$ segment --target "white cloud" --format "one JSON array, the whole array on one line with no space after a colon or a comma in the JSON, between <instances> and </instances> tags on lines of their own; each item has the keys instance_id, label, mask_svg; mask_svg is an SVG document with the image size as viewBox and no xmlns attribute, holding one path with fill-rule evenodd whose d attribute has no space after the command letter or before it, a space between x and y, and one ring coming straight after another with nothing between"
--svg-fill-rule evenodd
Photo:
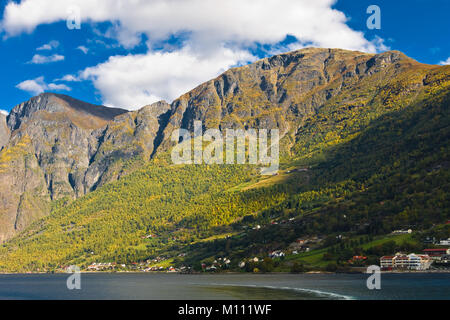
<instances>
[{"instance_id":1,"label":"white cloud","mask_svg":"<svg viewBox=\"0 0 450 320\"><path fill-rule=\"evenodd\" d=\"M78 46L77 49L78 49L84 53L85 54L87 54L89 50L87 47L83 46Z\"/></svg>"},{"instance_id":2,"label":"white cloud","mask_svg":"<svg viewBox=\"0 0 450 320\"><path fill-rule=\"evenodd\" d=\"M0 110L0 114L2 114L6 116L10 115L9 114L9 112L5 110L1 109Z\"/></svg>"},{"instance_id":3,"label":"white cloud","mask_svg":"<svg viewBox=\"0 0 450 320\"><path fill-rule=\"evenodd\" d=\"M229 67L253 59L249 51L259 43L269 47L267 55L308 46L340 48L372 52L386 49L381 38L368 42L363 33L348 28L346 15L332 7L336 0L229 0L223 1L185 0L141 0L127 1L105 0L77 0L76 5L80 8L82 25L89 24L95 27L95 23L110 22L110 27L104 32L97 32L98 41L105 37L116 39L126 50L142 43L145 34L147 39L148 52L144 54L110 57L107 61L80 72L81 78L91 80L102 95L104 104L132 108L136 108L162 98L170 101ZM6 5L0 27L7 36L12 36L25 32L31 33L38 25L64 21L68 17L67 9L73 4L73 0L24 0L19 3L10 2ZM170 48L165 41L182 35L183 43ZM299 41L286 46L278 46L289 34ZM165 49L156 53L156 47Z\"/></svg>"},{"instance_id":4,"label":"white cloud","mask_svg":"<svg viewBox=\"0 0 450 320\"><path fill-rule=\"evenodd\" d=\"M45 64L60 61L62 61L66 58L63 56L58 54L54 54L49 56L44 56L39 54L35 54L32 59L32 60L27 63L36 64Z\"/></svg>"},{"instance_id":5,"label":"white cloud","mask_svg":"<svg viewBox=\"0 0 450 320\"><path fill-rule=\"evenodd\" d=\"M117 39L122 46L127 49L131 49L135 47L141 43L142 38L140 32L135 31L124 27L119 24L115 23L110 27L103 33L97 29L96 34L102 37L114 39Z\"/></svg>"},{"instance_id":6,"label":"white cloud","mask_svg":"<svg viewBox=\"0 0 450 320\"><path fill-rule=\"evenodd\" d=\"M58 91L62 90L65 91L69 91L72 89L67 86L63 84L58 84L52 83L48 84L44 81L44 77L42 76L37 78L29 80L26 80L16 85L16 87L24 91L26 91L34 95L37 95L47 90L53 90Z\"/></svg>"},{"instance_id":7,"label":"white cloud","mask_svg":"<svg viewBox=\"0 0 450 320\"><path fill-rule=\"evenodd\" d=\"M81 78L92 80L96 88L100 90L105 104L112 106L119 106L130 109L136 109L153 102L163 99L170 100L186 92L206 80L216 76L239 61L243 62L256 59L245 51L233 51L229 49L223 48L208 56L200 59L190 48L186 47L179 51L147 53L147 54L110 57L107 62L86 69L80 74Z\"/></svg>"},{"instance_id":8,"label":"white cloud","mask_svg":"<svg viewBox=\"0 0 450 320\"><path fill-rule=\"evenodd\" d=\"M70 91L71 89L71 88L64 84L59 84L51 83L49 84L48 85L48 89L58 91Z\"/></svg>"},{"instance_id":9,"label":"white cloud","mask_svg":"<svg viewBox=\"0 0 450 320\"><path fill-rule=\"evenodd\" d=\"M450 65L450 57L448 58L447 59L447 60L439 62L440 65Z\"/></svg>"},{"instance_id":10,"label":"white cloud","mask_svg":"<svg viewBox=\"0 0 450 320\"><path fill-rule=\"evenodd\" d=\"M16 87L24 91L26 91L32 94L36 95L45 91L46 87L46 85L44 81L44 78L42 76L32 80L26 80L16 85Z\"/></svg>"},{"instance_id":11,"label":"white cloud","mask_svg":"<svg viewBox=\"0 0 450 320\"><path fill-rule=\"evenodd\" d=\"M63 76L62 78L56 79L53 81L58 81L73 82L77 82L82 81L79 78L73 75L68 74L68 75Z\"/></svg>"},{"instance_id":12,"label":"white cloud","mask_svg":"<svg viewBox=\"0 0 450 320\"><path fill-rule=\"evenodd\" d=\"M53 40L48 43L41 46L36 49L38 51L47 50L51 50L57 48L59 46L59 42L55 40Z\"/></svg>"},{"instance_id":13,"label":"white cloud","mask_svg":"<svg viewBox=\"0 0 450 320\"><path fill-rule=\"evenodd\" d=\"M192 0L141 0L129 1L103 0L79 0L75 3L80 9L82 23L113 21L113 28L108 31L109 35L115 37L126 46L137 45L138 34L146 33L152 42L163 41L170 35L188 31L197 44L232 42L241 44L262 43L276 43L283 40L288 33L303 41L326 47L335 47L368 51L376 51L376 45L366 40L363 33L352 30L346 24L347 19L343 13L331 8L337 0L265 0L238 0L216 1ZM25 0L18 3L10 2L6 5L1 27L9 36L24 32L32 32L38 25L51 23L67 19L67 9L73 5L73 0Z\"/></svg>"}]
</instances>

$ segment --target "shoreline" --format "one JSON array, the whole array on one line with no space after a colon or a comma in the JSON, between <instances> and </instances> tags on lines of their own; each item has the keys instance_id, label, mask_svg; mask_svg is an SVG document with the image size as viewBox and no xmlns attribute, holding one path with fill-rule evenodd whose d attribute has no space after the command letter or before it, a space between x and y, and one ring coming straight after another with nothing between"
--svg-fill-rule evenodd
<instances>
[{"instance_id":1,"label":"shoreline","mask_svg":"<svg viewBox=\"0 0 450 320\"><path fill-rule=\"evenodd\" d=\"M254 272L219 272L213 273L199 272L191 273L169 272L164 272L156 271L150 272L128 271L81 271L80 274L165 274L188 275L224 275L228 274L233 275L237 274L258 275L266 275L289 274L297 275L320 274L373 274L371 273L357 271L351 272L338 272L316 271L311 271L302 273L280 272L252 273ZM391 270L389 271L381 271L381 274L450 274L450 270ZM72 274L65 272L21 272L17 273L11 272L0 272L0 275L35 275L42 274L40 275L63 274Z\"/></svg>"}]
</instances>

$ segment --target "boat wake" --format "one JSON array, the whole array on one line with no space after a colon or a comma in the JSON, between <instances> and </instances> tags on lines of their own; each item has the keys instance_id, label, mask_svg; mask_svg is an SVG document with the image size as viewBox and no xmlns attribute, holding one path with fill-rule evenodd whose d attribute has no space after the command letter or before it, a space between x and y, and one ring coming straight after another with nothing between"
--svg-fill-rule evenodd
<instances>
[{"instance_id":1,"label":"boat wake","mask_svg":"<svg viewBox=\"0 0 450 320\"><path fill-rule=\"evenodd\" d=\"M238 287L255 288L275 290L287 290L296 292L300 292L310 294L315 296L318 298L326 298L334 300L354 300L355 298L351 296L325 291L314 289L301 288L289 287L282 287L266 285L239 284L229 284L217 283L213 283L209 286L232 287Z\"/></svg>"}]
</instances>

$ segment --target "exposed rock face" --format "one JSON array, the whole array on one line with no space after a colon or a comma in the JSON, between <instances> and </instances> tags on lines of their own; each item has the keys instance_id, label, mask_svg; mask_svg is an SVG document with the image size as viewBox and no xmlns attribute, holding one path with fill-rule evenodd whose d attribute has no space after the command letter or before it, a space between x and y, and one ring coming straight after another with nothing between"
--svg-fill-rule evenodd
<instances>
[{"instance_id":1,"label":"exposed rock face","mask_svg":"<svg viewBox=\"0 0 450 320\"><path fill-rule=\"evenodd\" d=\"M139 156L144 159L148 160L154 151L155 145L158 141L157 137L160 126L165 126L167 114L170 109L170 105L165 102L158 102L154 104L146 106L135 112L130 112L117 117L105 127L95 131L92 135L96 137L97 144L91 147L92 152L91 159L89 166L84 177L84 193L92 190L104 184L120 177L123 162Z\"/></svg>"},{"instance_id":2,"label":"exposed rock face","mask_svg":"<svg viewBox=\"0 0 450 320\"><path fill-rule=\"evenodd\" d=\"M127 110L94 105L78 100L72 98L66 95L49 93L44 93L14 107L8 117L8 126L12 131L20 128L22 124L26 123L31 119L38 117L43 120L64 120L69 121L82 128L95 128L103 126L110 121L116 116L125 113ZM60 118L56 118L58 115Z\"/></svg>"},{"instance_id":3,"label":"exposed rock face","mask_svg":"<svg viewBox=\"0 0 450 320\"><path fill-rule=\"evenodd\" d=\"M9 139L10 133L10 131L7 125L6 121L6 117L4 114L0 113L0 150L6 145Z\"/></svg>"},{"instance_id":4,"label":"exposed rock face","mask_svg":"<svg viewBox=\"0 0 450 320\"><path fill-rule=\"evenodd\" d=\"M162 102L147 106L135 112L96 106L62 95L45 93L15 107L8 118L7 128L12 128L12 134L6 147L0 154L0 241L7 239L37 218L48 214L50 201L66 197L71 198L79 197L105 183L120 177L121 168L126 160L139 156L149 159L153 151L155 139L165 114L170 107L167 103Z\"/></svg>"},{"instance_id":5,"label":"exposed rock face","mask_svg":"<svg viewBox=\"0 0 450 320\"><path fill-rule=\"evenodd\" d=\"M79 197L127 173L127 162L137 158L145 161L170 148L172 130L180 128L193 129L194 120L201 120L206 128L263 128L268 129L279 128L282 136L288 134L293 140L305 117L312 114L327 101L352 88L366 78L378 73L385 77L393 77L404 69L405 64L417 63L398 52L394 51L376 55L336 49L318 49L310 48L268 58L247 66L232 69L185 94L172 103L158 102L134 112L92 105L63 95L44 93L15 107L9 115L5 127L5 117L0 115L0 146L6 145L0 153L0 242L9 238L36 219L49 213L49 203L62 197L74 198Z\"/></svg>"},{"instance_id":6,"label":"exposed rock face","mask_svg":"<svg viewBox=\"0 0 450 320\"><path fill-rule=\"evenodd\" d=\"M66 196L72 197L81 195L84 172L88 169L91 156L89 152L97 143L97 138L93 132L104 126L116 116L125 113L125 110L108 108L101 106L96 106L62 95L44 93L32 99L13 108L8 118L8 126L12 131L9 145L15 145L25 137L30 137L32 153L44 175L49 195L52 200Z\"/></svg>"},{"instance_id":7,"label":"exposed rock face","mask_svg":"<svg viewBox=\"0 0 450 320\"><path fill-rule=\"evenodd\" d=\"M16 144L5 149L0 154L0 241L4 241L14 235L16 231L21 230L30 223L48 213L50 200L49 193L43 172L33 154L31 140L28 136L19 140Z\"/></svg>"},{"instance_id":8,"label":"exposed rock face","mask_svg":"<svg viewBox=\"0 0 450 320\"><path fill-rule=\"evenodd\" d=\"M391 65L401 60L411 60L400 52L392 51L377 55L337 49L322 49L310 48L263 59L253 64L229 70L220 76L201 85L173 102L169 123L163 132L163 147L159 150L165 150L171 145L170 136L174 128L184 127L192 131L194 120L202 120L205 128L263 128L268 129L279 128L281 134L294 134L299 123L305 116L313 113L327 101L362 79L383 70L387 65Z\"/></svg>"}]
</instances>

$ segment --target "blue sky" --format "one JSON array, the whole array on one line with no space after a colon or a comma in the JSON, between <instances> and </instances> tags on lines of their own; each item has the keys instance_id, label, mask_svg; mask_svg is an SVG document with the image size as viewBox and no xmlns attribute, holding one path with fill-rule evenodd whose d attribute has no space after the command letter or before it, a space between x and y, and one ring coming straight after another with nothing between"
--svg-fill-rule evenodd
<instances>
[{"instance_id":1,"label":"blue sky","mask_svg":"<svg viewBox=\"0 0 450 320\"><path fill-rule=\"evenodd\" d=\"M450 24L447 15L450 10L450 1L444 0L377 1L323 0L313 2L304 0L269 0L265 2L252 0L234 0L211 2L209 6L200 0L171 0L170 5L161 0L136 1L132 4L120 4L112 0L89 1L85 0L60 1L40 0L10 1L0 0L0 58L2 62L0 77L0 109L8 110L42 91L64 93L92 103L135 109L161 99L170 101L197 85L214 77L230 67L249 63L263 57L308 46L342 48L376 52L392 49L399 50L422 63L437 64L450 60ZM368 5L377 4L381 10L381 29L369 30L366 25ZM69 15L71 21L81 21L80 29L69 30L66 22Z\"/></svg>"}]
</instances>

